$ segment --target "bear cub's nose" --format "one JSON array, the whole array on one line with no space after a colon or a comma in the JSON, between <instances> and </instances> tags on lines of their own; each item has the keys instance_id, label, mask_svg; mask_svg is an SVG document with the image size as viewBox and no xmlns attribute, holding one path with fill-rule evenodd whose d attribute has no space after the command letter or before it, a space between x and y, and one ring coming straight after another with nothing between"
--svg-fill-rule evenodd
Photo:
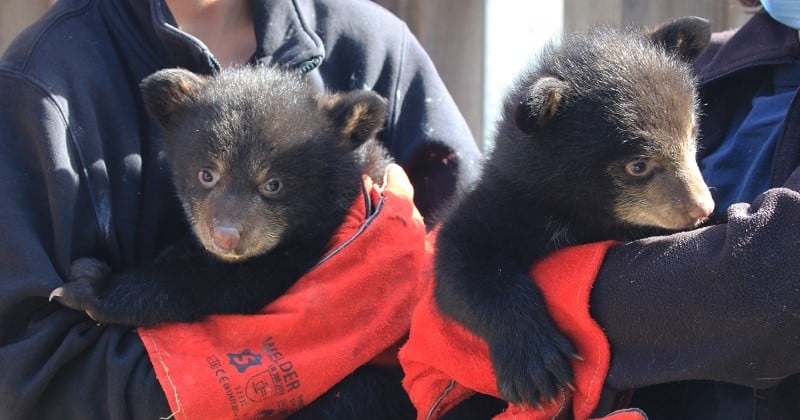
<instances>
[{"instance_id":1,"label":"bear cub's nose","mask_svg":"<svg viewBox=\"0 0 800 420\"><path fill-rule=\"evenodd\" d=\"M697 224L701 223L711 215L715 207L715 204L709 193L709 195L697 198L688 208L688 216Z\"/></svg>"},{"instance_id":2,"label":"bear cub's nose","mask_svg":"<svg viewBox=\"0 0 800 420\"><path fill-rule=\"evenodd\" d=\"M238 229L231 227L219 226L214 229L213 236L213 240L216 246L225 251L233 251L239 243L240 238L240 234Z\"/></svg>"}]
</instances>

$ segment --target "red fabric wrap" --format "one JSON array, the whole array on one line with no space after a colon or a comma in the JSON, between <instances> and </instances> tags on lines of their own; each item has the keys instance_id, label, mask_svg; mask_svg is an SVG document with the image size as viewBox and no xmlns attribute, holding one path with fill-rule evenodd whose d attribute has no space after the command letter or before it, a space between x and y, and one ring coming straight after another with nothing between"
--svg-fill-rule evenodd
<instances>
[{"instance_id":1,"label":"red fabric wrap","mask_svg":"<svg viewBox=\"0 0 800 420\"><path fill-rule=\"evenodd\" d=\"M550 313L561 330L573 341L584 360L574 362L576 392L561 396L557 404L546 404L543 409L512 406L496 418L533 419L551 419L557 417L565 407L571 407L575 419L587 419L597 405L610 361L609 345L601 327L590 317L589 300L590 291L606 252L615 242L609 241L565 248L535 265L530 273L542 290ZM418 410L418 419L436 418L476 392L495 396L499 396L493 371L488 356L488 346L483 340L439 312L434 299L434 285L431 281L424 287L420 301L413 314L409 340L401 349L399 357L406 374L404 384ZM638 415L638 411L617 412L613 418L638 418L625 416Z\"/></svg>"},{"instance_id":2,"label":"red fabric wrap","mask_svg":"<svg viewBox=\"0 0 800 420\"><path fill-rule=\"evenodd\" d=\"M390 181L383 191L366 182L372 203L379 203L376 214L367 218L363 196L357 200L332 242L333 252L319 265L304 276L283 296L253 315L216 315L195 324L172 323L138 330L176 419L243 418L281 418L309 403L356 369L392 347L408 333L411 312L416 300L421 270L430 258L425 247L425 227L412 201L413 191L401 171L399 188L393 189ZM393 167L389 176L397 177L398 167Z\"/></svg>"}]
</instances>

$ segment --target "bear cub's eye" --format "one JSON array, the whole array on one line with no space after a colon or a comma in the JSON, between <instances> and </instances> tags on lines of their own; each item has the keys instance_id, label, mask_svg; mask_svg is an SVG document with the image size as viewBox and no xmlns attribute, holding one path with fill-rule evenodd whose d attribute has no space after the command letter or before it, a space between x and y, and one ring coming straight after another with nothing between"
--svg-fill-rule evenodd
<instances>
[{"instance_id":1,"label":"bear cub's eye","mask_svg":"<svg viewBox=\"0 0 800 420\"><path fill-rule=\"evenodd\" d=\"M646 157L639 157L627 163L625 169L628 174L634 177L644 177L650 175L653 171L655 167L654 163L650 159Z\"/></svg>"},{"instance_id":2,"label":"bear cub's eye","mask_svg":"<svg viewBox=\"0 0 800 420\"><path fill-rule=\"evenodd\" d=\"M220 174L211 169L207 168L202 168L198 173L198 179L202 186L206 188L211 188L216 185L220 178Z\"/></svg>"},{"instance_id":3,"label":"bear cub's eye","mask_svg":"<svg viewBox=\"0 0 800 420\"><path fill-rule=\"evenodd\" d=\"M269 178L261 187L261 193L267 196L271 196L277 194L282 188L282 181L277 178Z\"/></svg>"}]
</instances>

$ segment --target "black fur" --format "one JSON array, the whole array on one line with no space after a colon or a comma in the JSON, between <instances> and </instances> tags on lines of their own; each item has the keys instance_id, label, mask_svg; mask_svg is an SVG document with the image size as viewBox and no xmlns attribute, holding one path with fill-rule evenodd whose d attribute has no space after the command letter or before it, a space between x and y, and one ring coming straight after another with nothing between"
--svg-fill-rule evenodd
<instances>
[{"instance_id":1,"label":"black fur","mask_svg":"<svg viewBox=\"0 0 800 420\"><path fill-rule=\"evenodd\" d=\"M143 80L142 87L147 108L162 128L164 148L172 170L175 187L196 236L167 249L154 264L129 271L112 273L101 261L79 258L72 266L72 279L55 296L60 302L86 312L100 323L146 326L169 321L193 322L214 313L254 313L281 294L324 256L327 244L359 193L367 159L381 175L388 157L373 137L385 119L385 102L376 93L361 91L332 95L321 95L300 77L273 69L242 69L227 71L208 79L180 69L163 70ZM221 249L215 244L226 230L237 229L239 238L236 250ZM216 183L210 187L197 180L204 169L216 174ZM272 181L281 189L275 193L264 190ZM347 120L358 104L357 120Z\"/></svg>"},{"instance_id":2,"label":"black fur","mask_svg":"<svg viewBox=\"0 0 800 420\"><path fill-rule=\"evenodd\" d=\"M379 183L390 157L374 137L386 117L385 101L372 91L358 91L336 94L320 94L300 76L269 68L227 70L209 79L180 69L161 70L143 81L142 88L145 105L162 129L164 147L173 175L174 186L195 235L163 252L154 264L127 271L113 272L104 262L89 257L74 261L71 268L71 281L50 296L69 307L86 312L99 323L144 326L173 321L192 322L211 314L256 312L280 295L321 260L332 237L362 189L362 173L370 173ZM314 418L341 418L340 413L355 413L354 417L413 418L413 408L399 380L399 369L363 367L301 413Z\"/></svg>"},{"instance_id":3,"label":"black fur","mask_svg":"<svg viewBox=\"0 0 800 420\"><path fill-rule=\"evenodd\" d=\"M503 118L498 127L495 146L476 185L448 215L438 235L436 257L436 298L441 310L487 341L499 391L507 401L536 406L551 399L574 380L570 359L579 357L571 342L556 328L545 307L541 293L528 276L529 268L536 261L564 246L607 239L627 239L644 225L664 228L693 223L704 216L710 197L697 169L686 187L671 202L682 203L674 222L621 221L621 211L636 217L659 193L672 194L665 185L673 185L675 156L692 150L695 93L688 65L683 61L700 53L709 40L708 22L698 18L686 18L671 23L649 35L637 30L599 29L566 37L561 44L552 44L519 78L505 101ZM642 170L643 177L625 172ZM686 216L687 208L700 216Z\"/></svg>"}]
</instances>

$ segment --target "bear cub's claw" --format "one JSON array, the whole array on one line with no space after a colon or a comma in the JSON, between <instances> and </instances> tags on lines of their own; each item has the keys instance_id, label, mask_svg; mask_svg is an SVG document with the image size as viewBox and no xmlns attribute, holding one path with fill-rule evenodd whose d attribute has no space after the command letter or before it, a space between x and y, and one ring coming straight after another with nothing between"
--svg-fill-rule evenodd
<instances>
[{"instance_id":1,"label":"bear cub's claw","mask_svg":"<svg viewBox=\"0 0 800 420\"><path fill-rule=\"evenodd\" d=\"M58 287L49 294L49 301L55 301L69 308L84 312L97 321L101 321L97 316L98 310L99 295L105 287L111 272L110 266L103 261L92 258L81 258L74 261L70 267L70 281L62 286Z\"/></svg>"},{"instance_id":2,"label":"bear cub's claw","mask_svg":"<svg viewBox=\"0 0 800 420\"><path fill-rule=\"evenodd\" d=\"M517 336L500 346L490 346L490 354L496 373L498 390L504 399L515 404L522 404L539 409L544 405L558 400L558 392L568 389L574 390L572 361L581 359L571 342L552 326L545 333L540 328L538 333L533 332L524 337Z\"/></svg>"}]
</instances>

